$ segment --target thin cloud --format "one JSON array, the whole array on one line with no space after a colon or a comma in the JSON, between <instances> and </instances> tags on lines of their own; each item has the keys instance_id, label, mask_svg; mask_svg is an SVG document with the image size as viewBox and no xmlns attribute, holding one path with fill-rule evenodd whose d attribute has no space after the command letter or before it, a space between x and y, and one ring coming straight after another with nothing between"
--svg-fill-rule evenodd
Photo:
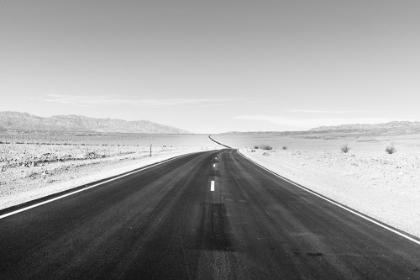
<instances>
[{"instance_id":1,"label":"thin cloud","mask_svg":"<svg viewBox=\"0 0 420 280\"><path fill-rule=\"evenodd\" d=\"M293 127L303 129L307 129L322 126L330 126L348 124L373 124L384 123L393 121L408 120L406 119L401 119L379 118L297 118L277 116L255 115L241 115L234 117L234 119L241 120L248 120L261 121L270 123L289 127Z\"/></svg>"},{"instance_id":2,"label":"thin cloud","mask_svg":"<svg viewBox=\"0 0 420 280\"><path fill-rule=\"evenodd\" d=\"M296 113L302 113L319 114L345 114L356 113L360 113L360 111L355 110L341 111L337 111L319 110L314 110L296 109L290 109L292 110L288 110L285 112Z\"/></svg>"},{"instance_id":3,"label":"thin cloud","mask_svg":"<svg viewBox=\"0 0 420 280\"><path fill-rule=\"evenodd\" d=\"M146 99L124 98L120 98L111 96L93 97L84 96L76 95L63 95L51 94L46 98L41 99L47 102L51 102L81 106L106 105L110 104L114 105L123 104L135 104L148 107L166 107L191 105L204 106L212 106L221 105L239 100L235 98L223 99L154 99Z\"/></svg>"},{"instance_id":4,"label":"thin cloud","mask_svg":"<svg viewBox=\"0 0 420 280\"><path fill-rule=\"evenodd\" d=\"M263 100L250 100L244 101L244 103L251 104L260 103L273 102L273 100L265 99L261 99Z\"/></svg>"}]
</instances>

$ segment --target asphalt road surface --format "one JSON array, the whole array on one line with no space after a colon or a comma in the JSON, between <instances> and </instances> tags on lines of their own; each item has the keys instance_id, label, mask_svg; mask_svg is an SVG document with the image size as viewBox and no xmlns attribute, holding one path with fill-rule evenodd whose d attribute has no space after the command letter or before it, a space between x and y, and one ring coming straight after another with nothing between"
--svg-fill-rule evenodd
<instances>
[{"instance_id":1,"label":"asphalt road surface","mask_svg":"<svg viewBox=\"0 0 420 280\"><path fill-rule=\"evenodd\" d=\"M303 190L256 166L233 150L225 150L191 154L61 199L0 219L0 279L420 279L420 246L402 237Z\"/></svg>"}]
</instances>

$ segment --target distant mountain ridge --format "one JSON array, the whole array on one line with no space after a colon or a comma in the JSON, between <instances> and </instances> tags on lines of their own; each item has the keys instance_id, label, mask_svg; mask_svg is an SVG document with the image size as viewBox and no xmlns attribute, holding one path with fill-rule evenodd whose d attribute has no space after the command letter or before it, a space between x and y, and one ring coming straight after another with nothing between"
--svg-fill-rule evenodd
<instances>
[{"instance_id":1,"label":"distant mountain ridge","mask_svg":"<svg viewBox=\"0 0 420 280\"><path fill-rule=\"evenodd\" d=\"M322 126L304 131L254 131L244 132L232 131L225 134L276 134L286 136L292 136L316 134L329 133L359 133L382 134L403 134L420 133L420 121L409 122L411 121L392 121L392 122L377 124L348 124L333 126Z\"/></svg>"},{"instance_id":2,"label":"distant mountain ridge","mask_svg":"<svg viewBox=\"0 0 420 280\"><path fill-rule=\"evenodd\" d=\"M60 115L49 117L40 117L26 113L16 112L9 112L0 112L0 131L11 130L23 130L32 131L36 130L43 131L79 131L102 132L135 133L173 134L191 134L188 131L165 125L154 123L147 120L129 121L118 119L110 119L92 118L83 116L71 115Z\"/></svg>"},{"instance_id":3,"label":"distant mountain ridge","mask_svg":"<svg viewBox=\"0 0 420 280\"><path fill-rule=\"evenodd\" d=\"M416 121L415 122L405 121L392 121L392 122L376 124L348 124L333 126L323 126L315 128L310 129L309 131L350 131L362 131L375 130L393 132L405 132L407 133L412 132L416 132L420 130L420 122Z\"/></svg>"}]
</instances>

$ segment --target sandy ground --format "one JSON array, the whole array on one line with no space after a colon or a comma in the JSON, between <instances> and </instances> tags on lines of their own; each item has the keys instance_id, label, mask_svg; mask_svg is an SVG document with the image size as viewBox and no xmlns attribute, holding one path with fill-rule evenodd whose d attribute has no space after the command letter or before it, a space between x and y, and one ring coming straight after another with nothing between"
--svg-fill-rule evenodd
<instances>
[{"instance_id":1,"label":"sandy ground","mask_svg":"<svg viewBox=\"0 0 420 280\"><path fill-rule=\"evenodd\" d=\"M312 144L312 149L275 149L267 151L242 148L239 152L261 165L293 181L394 227L414 235L420 238L420 151L399 151L394 154L387 154L381 149L364 149L352 150L348 153L342 153L336 148L339 142L335 142L334 149L314 149Z\"/></svg>"},{"instance_id":2,"label":"sandy ground","mask_svg":"<svg viewBox=\"0 0 420 280\"><path fill-rule=\"evenodd\" d=\"M0 149L0 210L15 205L17 205L38 198L76 187L122 173L179 155L200 151L202 147L153 147L152 157L149 157L149 151L147 147L129 146L98 146L92 145L88 146L74 145L38 145L25 144L21 145L1 144Z\"/></svg>"}]
</instances>

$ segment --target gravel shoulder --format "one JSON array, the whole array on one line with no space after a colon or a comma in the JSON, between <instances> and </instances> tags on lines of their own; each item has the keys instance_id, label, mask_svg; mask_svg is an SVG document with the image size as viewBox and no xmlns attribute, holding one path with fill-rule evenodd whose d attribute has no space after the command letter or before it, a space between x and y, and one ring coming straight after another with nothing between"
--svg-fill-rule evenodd
<instances>
[{"instance_id":1,"label":"gravel shoulder","mask_svg":"<svg viewBox=\"0 0 420 280\"><path fill-rule=\"evenodd\" d=\"M344 153L333 151L299 150L277 150L265 151L249 149L240 149L241 153L259 164L297 183L392 226L416 236L420 238L420 209L419 205L420 197L420 152L400 152L391 155L374 151L359 151Z\"/></svg>"}]
</instances>

